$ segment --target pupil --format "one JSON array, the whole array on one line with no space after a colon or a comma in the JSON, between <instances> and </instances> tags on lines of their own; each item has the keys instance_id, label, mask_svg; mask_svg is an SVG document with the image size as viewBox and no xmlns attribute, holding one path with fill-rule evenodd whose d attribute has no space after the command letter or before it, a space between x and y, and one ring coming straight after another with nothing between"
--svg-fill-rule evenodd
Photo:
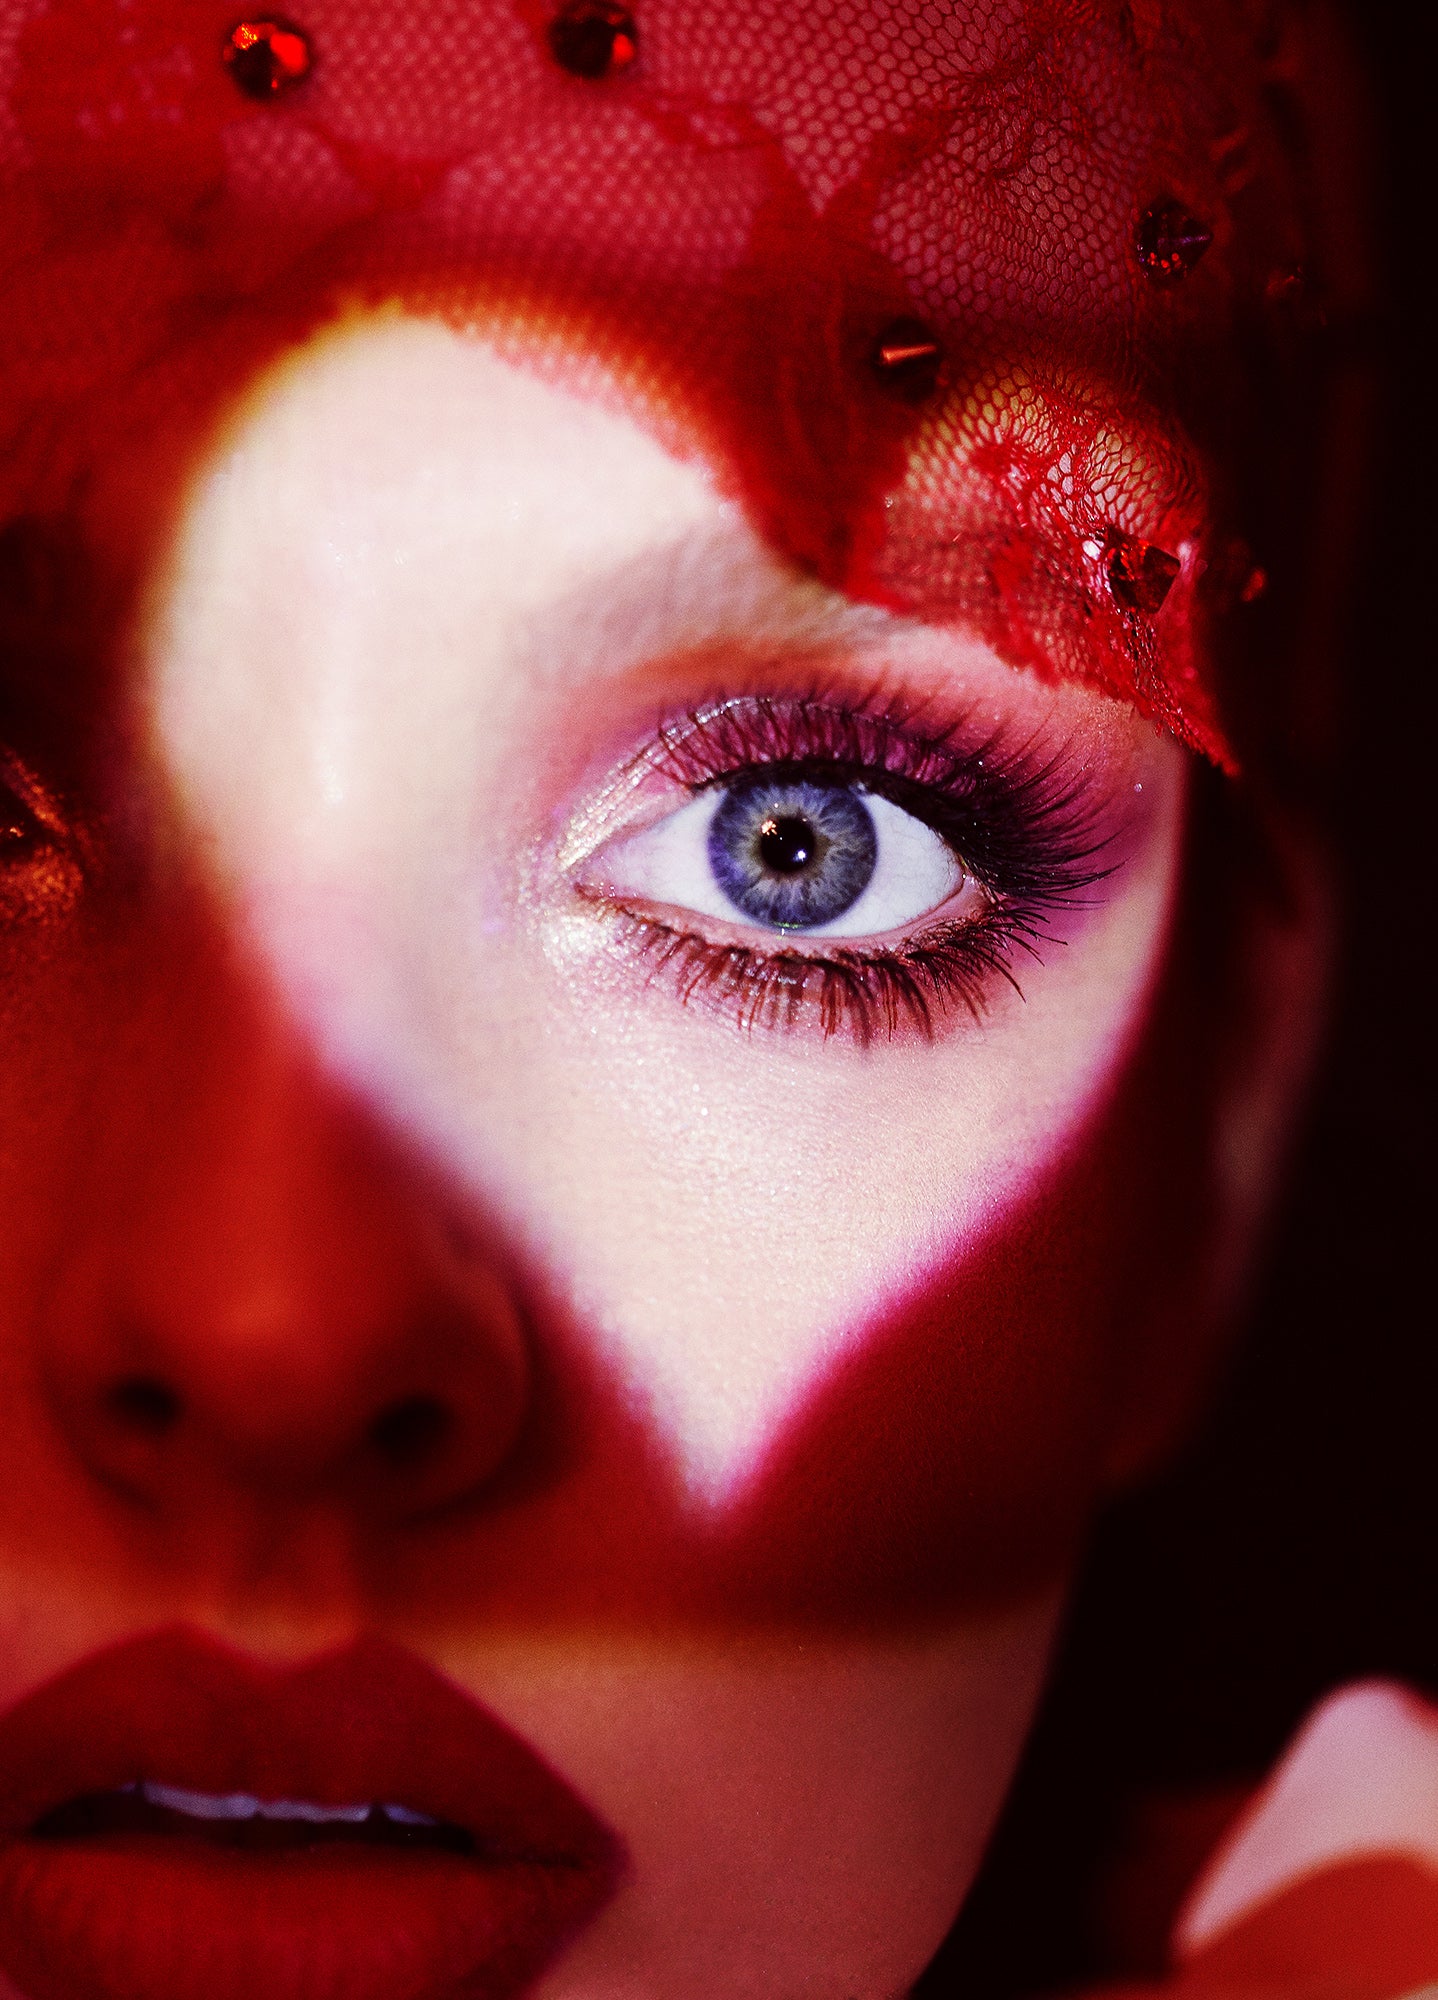
<instances>
[{"instance_id":1,"label":"pupil","mask_svg":"<svg viewBox=\"0 0 1438 2000\"><path fill-rule=\"evenodd\" d=\"M708 859L714 879L736 910L774 929L810 929L830 922L857 902L878 866L878 843L873 819L857 787L794 777L765 778L762 774L727 789L708 827Z\"/></svg>"},{"instance_id":2,"label":"pupil","mask_svg":"<svg viewBox=\"0 0 1438 2000\"><path fill-rule=\"evenodd\" d=\"M813 861L816 845L814 828L806 818L798 815L771 815L764 820L759 832L758 853L765 868L777 875L795 875L809 867Z\"/></svg>"}]
</instances>

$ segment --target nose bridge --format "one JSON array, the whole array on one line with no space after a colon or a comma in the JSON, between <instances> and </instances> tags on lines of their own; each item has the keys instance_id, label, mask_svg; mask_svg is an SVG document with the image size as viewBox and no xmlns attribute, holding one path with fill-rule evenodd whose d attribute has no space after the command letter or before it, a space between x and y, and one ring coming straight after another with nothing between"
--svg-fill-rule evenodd
<instances>
[{"instance_id":1,"label":"nose bridge","mask_svg":"<svg viewBox=\"0 0 1438 2000\"><path fill-rule=\"evenodd\" d=\"M383 1115L331 1078L278 999L225 943L191 937L158 953L124 1044L113 1051L92 1108L93 1144L39 1332L44 1374L61 1427L87 1470L108 1486L164 1509L186 1511L218 1477L268 1506L286 1492L411 1512L443 1503L496 1470L517 1430L527 1388L527 1363L515 1305L498 1258L446 1226L454 1202Z\"/></svg>"},{"instance_id":2,"label":"nose bridge","mask_svg":"<svg viewBox=\"0 0 1438 2000\"><path fill-rule=\"evenodd\" d=\"M203 1366L207 1355L285 1350L293 1368L352 1351L404 1291L425 1218L421 1175L354 1100L323 1074L316 1058L274 998L239 978L221 982L211 977L195 996L190 1020L167 1020L164 1046L153 1050L155 1066L166 1071L145 1131L134 1134L135 1178L126 1206L133 1209L125 1277L144 1299L134 1307L182 1341L202 1323L206 1332L194 1365Z\"/></svg>"}]
</instances>

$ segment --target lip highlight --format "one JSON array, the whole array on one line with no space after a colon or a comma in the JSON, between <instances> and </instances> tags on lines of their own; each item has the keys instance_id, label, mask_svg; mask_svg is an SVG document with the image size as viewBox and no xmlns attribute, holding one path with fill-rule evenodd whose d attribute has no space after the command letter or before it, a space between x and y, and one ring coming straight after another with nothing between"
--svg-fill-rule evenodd
<instances>
[{"instance_id":1,"label":"lip highlight","mask_svg":"<svg viewBox=\"0 0 1438 2000\"><path fill-rule=\"evenodd\" d=\"M370 1637L291 1671L272 1670L196 1632L176 1630L142 1638L87 1660L22 1701L0 1724L0 1970L31 2000L418 2000L504 2000L523 1989L610 1897L621 1869L618 1842L570 1788L504 1726L410 1654Z\"/></svg>"}]
</instances>

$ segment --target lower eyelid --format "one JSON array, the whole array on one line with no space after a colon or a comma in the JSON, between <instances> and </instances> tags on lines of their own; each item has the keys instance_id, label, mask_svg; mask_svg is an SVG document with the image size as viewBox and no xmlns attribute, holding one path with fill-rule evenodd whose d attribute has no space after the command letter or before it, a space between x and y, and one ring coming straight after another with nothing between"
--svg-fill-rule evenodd
<instances>
[{"instance_id":1,"label":"lower eyelid","mask_svg":"<svg viewBox=\"0 0 1438 2000\"><path fill-rule=\"evenodd\" d=\"M1006 987L1023 996L1010 963L1019 942L997 905L988 903L986 919L935 921L894 946L832 939L829 952L805 951L783 936L772 936L768 948L758 941L724 942L610 902L607 914L618 923L617 942L646 973L646 984L668 982L681 1006L695 1005L745 1031L815 1029L825 1041L840 1035L864 1046L910 1033L931 1042L954 1015L975 1024L983 1019L996 992Z\"/></svg>"},{"instance_id":2,"label":"lower eyelid","mask_svg":"<svg viewBox=\"0 0 1438 2000\"><path fill-rule=\"evenodd\" d=\"M950 1021L981 1022L995 999L1006 990L1023 998L1028 968L1042 966L1049 919L1060 905L1079 902L1091 874L1030 897L1007 893L969 873L964 876L962 914L951 901L910 925L900 937L833 936L757 929L723 917L721 933L694 911L637 906L633 896L578 879L574 885L599 916L608 919L616 946L645 973L646 986L664 982L683 1006L695 1005L746 1030L814 1028L824 1040L840 1035L864 1045L911 1033L932 1041Z\"/></svg>"},{"instance_id":3,"label":"lower eyelid","mask_svg":"<svg viewBox=\"0 0 1438 2000\"><path fill-rule=\"evenodd\" d=\"M838 956L853 962L884 959L938 935L956 933L1003 910L1003 902L982 888L973 877L964 875L961 895L925 913L922 917L884 932L766 927L747 921L737 913L715 917L679 905L650 902L606 889L579 885L582 898L592 907L631 924L650 926L717 951L744 949L757 960L767 956L821 963Z\"/></svg>"}]
</instances>

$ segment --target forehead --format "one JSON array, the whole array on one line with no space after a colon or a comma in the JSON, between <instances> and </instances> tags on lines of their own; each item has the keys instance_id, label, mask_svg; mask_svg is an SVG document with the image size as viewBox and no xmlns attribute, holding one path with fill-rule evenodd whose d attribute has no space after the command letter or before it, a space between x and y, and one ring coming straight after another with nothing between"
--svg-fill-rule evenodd
<instances>
[{"instance_id":1,"label":"forehead","mask_svg":"<svg viewBox=\"0 0 1438 2000\"><path fill-rule=\"evenodd\" d=\"M17 433L43 442L3 461L0 514L45 510L98 452L168 422L196 428L253 368L341 305L392 298L461 323L499 324L528 365L621 393L675 444L716 464L775 548L847 594L938 621L965 621L1011 661L1121 692L1204 750L1223 755L1205 663L1215 586L1229 571L1202 443L1204 407L1222 401L1231 317L1273 263L1285 203L1245 7L1142 0L767 0L632 0L633 61L602 76L577 75L556 57L554 21L574 0L440 0L425 6L310 0L295 13L310 65L293 85L252 97L223 58L235 11L221 0L5 0L0 52L0 166L11 186L11 314L30 331L13 383ZM1208 253L1175 284L1143 248L1157 215L1204 238ZM1144 576L1150 550L1171 593L1115 592L1113 574Z\"/></svg>"},{"instance_id":2,"label":"forehead","mask_svg":"<svg viewBox=\"0 0 1438 2000\"><path fill-rule=\"evenodd\" d=\"M1216 307L1211 287L1157 309L1134 277L1130 224L1145 201L1180 201L1233 251L1235 202L1276 165L1265 146L1259 67L1243 0L828 0L822 7L788 0L632 0L635 61L608 77L576 78L553 57L554 16L589 0L437 0L428 5L310 0L298 11L311 65L295 85L254 99L222 60L235 9L221 0L5 0L0 7L0 165L69 236L92 234L97 211L142 211L208 248L210 293L255 290L307 248L358 221L387 220L364 249L396 277L404 261L530 249L541 226L548 260L577 273L611 267L635 288L661 270L670 283L703 282L749 262L760 223L773 226L811 283L821 243L873 286L891 269L915 309L1028 339L1052 326L1089 358L1124 363L1136 336L1150 352ZM248 269L217 259L249 232Z\"/></svg>"}]
</instances>

